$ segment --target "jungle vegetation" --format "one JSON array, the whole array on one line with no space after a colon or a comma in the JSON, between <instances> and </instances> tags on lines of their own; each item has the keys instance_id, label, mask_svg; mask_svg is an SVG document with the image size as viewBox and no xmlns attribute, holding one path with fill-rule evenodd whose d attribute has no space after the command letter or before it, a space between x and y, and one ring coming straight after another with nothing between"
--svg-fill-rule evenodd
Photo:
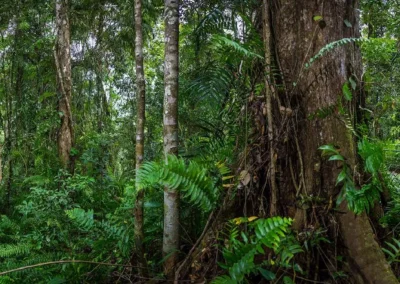
<instances>
[{"instance_id":1,"label":"jungle vegetation","mask_svg":"<svg viewBox=\"0 0 400 284\"><path fill-rule=\"evenodd\" d=\"M400 2L380 0L306 1L290 0L0 0L0 283L386 283L400 283Z\"/></svg>"}]
</instances>

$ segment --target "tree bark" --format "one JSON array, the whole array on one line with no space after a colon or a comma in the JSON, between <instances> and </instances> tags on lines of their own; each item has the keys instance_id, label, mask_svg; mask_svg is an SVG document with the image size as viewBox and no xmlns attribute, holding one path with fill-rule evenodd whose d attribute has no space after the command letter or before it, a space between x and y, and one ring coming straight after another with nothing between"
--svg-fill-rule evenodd
<instances>
[{"instance_id":1,"label":"tree bark","mask_svg":"<svg viewBox=\"0 0 400 284\"><path fill-rule=\"evenodd\" d=\"M68 13L68 0L56 0L56 17L57 39L55 49L55 57L57 76L57 88L59 101L58 102L58 109L61 116L61 123L58 134L58 151L61 163L64 168L72 171L73 167L70 154L73 143L73 131L71 105L72 90L71 69L70 42L70 27Z\"/></svg>"},{"instance_id":2,"label":"tree bark","mask_svg":"<svg viewBox=\"0 0 400 284\"><path fill-rule=\"evenodd\" d=\"M144 136L145 114L145 81L143 57L143 42L142 19L142 0L135 0L135 56L136 64L137 110L136 135L136 170L138 170L143 162L144 156ZM135 219L135 227L134 232L135 238L136 252L139 266L142 267L139 270L141 276L147 277L146 261L144 255L144 250L143 241L144 237L143 222L144 224L143 215L143 205L144 193L142 189L137 195L135 203L134 215ZM140 183L139 182L138 176L136 176L136 184Z\"/></svg>"},{"instance_id":3,"label":"tree bark","mask_svg":"<svg viewBox=\"0 0 400 284\"><path fill-rule=\"evenodd\" d=\"M164 82L165 86L164 99L163 122L164 126L164 151L166 160L168 155L178 155L178 85L179 63L179 4L178 0L165 0L165 51L164 74ZM163 248L163 254L166 259L164 263L164 273L171 279L173 279L175 267L178 259L179 237L179 193L175 190L164 188L164 225Z\"/></svg>"},{"instance_id":4,"label":"tree bark","mask_svg":"<svg viewBox=\"0 0 400 284\"><path fill-rule=\"evenodd\" d=\"M270 157L269 178L269 182L271 190L270 207L270 215L273 216L277 215L277 210L278 190L276 180L276 156L274 146L275 141L274 138L274 123L272 111L272 98L274 94L274 88L272 82L273 77L271 73L271 62L272 40L272 33L270 17L270 5L268 0L263 0L262 15L263 13L263 34L265 53L265 98L266 102L267 126L268 137Z\"/></svg>"},{"instance_id":5,"label":"tree bark","mask_svg":"<svg viewBox=\"0 0 400 284\"><path fill-rule=\"evenodd\" d=\"M318 147L327 144L333 144L339 147L341 153L355 173L357 170L355 141L351 131L349 131L337 112L324 118L314 115L317 111L325 108L338 106L338 101L342 100L346 113L353 119L356 109L357 94L354 92L352 101L346 101L341 97L343 84L351 77L361 79L361 59L358 47L352 43L334 49L315 61L309 68L305 68L305 63L323 47L332 42L345 38L359 37L358 2L349 0L339 1L310 1L282 0L271 5L277 57L286 89L281 95L282 108L295 108L295 116L293 124L292 144L298 147L292 147L292 158L299 177L305 177L301 189L301 195L334 202L340 189L336 184L336 179L341 169L340 165L322 158ZM351 278L357 283L398 283L377 243L374 239L373 232L365 214L357 216L349 211L346 203L341 203L340 212L330 214L338 222L340 235L347 254L351 272ZM296 198L295 192L299 188L284 181L292 180L288 167L287 158L280 155L278 162L281 174L284 178L280 187L280 206L284 210L291 206ZM309 211L309 219L314 218L314 227L331 221L313 206ZM298 208L296 214L297 229L310 224L298 224L307 219L303 209ZM322 16L319 20L314 16Z\"/></svg>"}]
</instances>

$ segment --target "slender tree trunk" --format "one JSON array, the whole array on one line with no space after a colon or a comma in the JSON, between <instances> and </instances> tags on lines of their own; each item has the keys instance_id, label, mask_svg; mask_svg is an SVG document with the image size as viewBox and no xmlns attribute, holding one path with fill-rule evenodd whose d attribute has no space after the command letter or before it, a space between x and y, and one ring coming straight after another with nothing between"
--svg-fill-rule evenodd
<instances>
[{"instance_id":1,"label":"slender tree trunk","mask_svg":"<svg viewBox=\"0 0 400 284\"><path fill-rule=\"evenodd\" d=\"M164 131L164 149L165 157L178 154L178 85L179 63L179 7L178 0L165 0L165 52L164 75L165 92L164 95L164 111L163 115ZM179 193L175 190L164 188L164 225L163 248L163 255L167 257L164 263L164 272L169 278L173 278L174 270L178 259L179 237Z\"/></svg>"},{"instance_id":2,"label":"slender tree trunk","mask_svg":"<svg viewBox=\"0 0 400 284\"><path fill-rule=\"evenodd\" d=\"M336 179L341 169L338 164L322 158L318 147L327 144L333 144L339 147L342 154L353 171L357 171L355 139L338 113L333 113L324 119L315 115L321 109L338 106L340 100L348 116L354 118L358 93L354 92L352 101L345 101L342 96L342 86L350 77L361 78L361 56L358 48L354 43L338 47L317 60L307 69L304 64L323 47L334 41L346 38L359 37L358 1L312 1L282 0L272 6L273 24L277 54L287 92L281 94L284 108L295 108L295 115L292 120L295 133L278 154L278 160L283 182L292 180L287 161L288 154L285 149L292 149L292 160L299 179L304 176L304 181L293 181L302 186L295 186L288 183L278 188L282 189L280 202L282 210L289 210L299 188L303 196L335 203L335 199L340 190L336 183ZM398 283L376 241L366 214L356 215L348 210L346 202L340 205L340 212L329 210L329 206L312 206L307 213L309 218L301 217L303 210L299 208L296 215L298 224L297 228L326 225L334 231L339 230L342 241L342 246L347 255L353 281L357 283ZM318 21L314 16L322 16ZM296 146L289 146L290 141ZM328 256L336 254L327 252ZM310 220L311 224L303 220ZM334 258L332 263L337 263ZM337 222L331 222L334 218Z\"/></svg>"},{"instance_id":3,"label":"slender tree trunk","mask_svg":"<svg viewBox=\"0 0 400 284\"><path fill-rule=\"evenodd\" d=\"M71 105L72 90L71 69L70 42L70 29L68 13L68 0L56 0L56 18L57 40L55 48L55 58L57 75L58 95L59 99L58 103L58 107L61 117L61 125L58 134L58 150L61 163L63 167L72 171L73 167L70 154L73 142L73 131Z\"/></svg>"},{"instance_id":4,"label":"slender tree trunk","mask_svg":"<svg viewBox=\"0 0 400 284\"><path fill-rule=\"evenodd\" d=\"M135 0L135 56L136 64L137 108L136 139L136 171L140 168L144 158L144 136L145 114L145 81L143 57L143 42L142 19L142 0ZM134 231L135 237L136 252L139 266L142 267L139 269L141 276L147 276L146 261L144 254L144 244L143 246L144 233L143 224L144 226L143 211L143 206L144 192L142 191L138 192L135 203L134 215L135 219L135 227ZM139 180L137 175L136 180L137 185Z\"/></svg>"},{"instance_id":5,"label":"slender tree trunk","mask_svg":"<svg viewBox=\"0 0 400 284\"><path fill-rule=\"evenodd\" d=\"M269 176L271 193L270 215L272 216L277 215L277 208L278 190L276 180L276 161L274 133L274 123L272 111L272 98L274 94L274 88L272 82L273 77L271 73L271 66L272 34L271 24L270 17L269 0L263 0L263 7L262 11L263 17L263 34L265 50L265 83L266 105L267 123L268 135L270 158Z\"/></svg>"}]
</instances>

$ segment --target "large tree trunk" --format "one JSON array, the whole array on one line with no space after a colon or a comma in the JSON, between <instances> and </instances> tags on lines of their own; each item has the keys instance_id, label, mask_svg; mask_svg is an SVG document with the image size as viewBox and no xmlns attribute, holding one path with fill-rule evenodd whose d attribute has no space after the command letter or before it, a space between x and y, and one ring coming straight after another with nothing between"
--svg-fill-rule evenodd
<instances>
[{"instance_id":1,"label":"large tree trunk","mask_svg":"<svg viewBox=\"0 0 400 284\"><path fill-rule=\"evenodd\" d=\"M178 84L179 62L179 4L178 0L165 0L165 52L164 75L164 83L165 85L163 119L164 127L164 151L165 155L178 155ZM179 239L179 193L175 190L164 188L164 224L163 247L163 255L167 257L164 263L164 272L169 278L173 278L174 272L178 257Z\"/></svg>"},{"instance_id":2,"label":"large tree trunk","mask_svg":"<svg viewBox=\"0 0 400 284\"><path fill-rule=\"evenodd\" d=\"M140 168L144 158L144 135L145 113L145 83L143 57L143 43L142 20L142 0L135 0L135 55L136 65L137 109L136 138L136 171ZM134 229L135 238L136 252L139 266L142 267L139 269L141 276L147 276L146 261L144 257L144 250L143 241L144 237L143 226L143 204L144 192L142 191L138 192L135 203L134 215L135 219L135 231ZM136 183L140 182L136 176Z\"/></svg>"},{"instance_id":3,"label":"large tree trunk","mask_svg":"<svg viewBox=\"0 0 400 284\"><path fill-rule=\"evenodd\" d=\"M279 182L281 212L295 216L297 229L312 225L316 227L328 224L338 230L347 255L353 280L359 283L398 283L385 260L384 256L374 238L373 232L366 215L355 216L344 202L340 207L341 212L334 212L328 204L334 201L340 189L335 183L340 170L340 164L321 158L319 147L326 144L333 144L339 147L341 153L353 170L357 170L355 141L352 133L341 119L341 115L334 111L325 118L315 115L319 109L337 109L339 99L343 102L348 117L355 117L357 94L349 103L341 97L343 84L351 77L361 79L361 57L357 46L353 43L338 47L317 60L307 69L305 63L323 47L332 42L345 38L359 37L358 11L358 1L345 0L341 1L312 1L282 0L280 1L271 1L272 31L275 36L276 61L281 70L283 83L286 87L280 94L280 98L273 102L275 106L284 111L280 113L279 123L284 123L292 113L291 121L285 128L287 132L293 131L292 139L287 139L287 143L276 143L279 175L282 177ZM314 201L310 209L294 208L295 199L301 195L327 201L324 206ZM336 219L339 226L335 228L335 222L331 219ZM277 137L286 137L281 133ZM319 15L323 18L314 18Z\"/></svg>"},{"instance_id":4,"label":"large tree trunk","mask_svg":"<svg viewBox=\"0 0 400 284\"><path fill-rule=\"evenodd\" d=\"M61 123L58 134L58 150L61 163L64 168L73 170L71 160L70 154L73 142L73 131L71 105L72 88L71 71L70 40L70 29L68 13L68 0L56 0L56 17L57 39L55 50L55 58L57 75L58 106L61 117Z\"/></svg>"}]
</instances>

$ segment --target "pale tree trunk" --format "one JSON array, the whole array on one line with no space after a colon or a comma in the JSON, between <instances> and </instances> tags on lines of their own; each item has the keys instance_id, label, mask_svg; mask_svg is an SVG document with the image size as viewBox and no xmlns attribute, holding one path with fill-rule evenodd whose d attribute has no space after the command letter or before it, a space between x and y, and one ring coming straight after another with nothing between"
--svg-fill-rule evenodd
<instances>
[{"instance_id":1,"label":"pale tree trunk","mask_svg":"<svg viewBox=\"0 0 400 284\"><path fill-rule=\"evenodd\" d=\"M282 144L278 153L278 167L282 176L280 187L280 208L289 215L298 191L304 196L311 196L334 204L330 206L312 206L304 215L304 209L298 208L296 214L297 228L324 225L332 231L339 233L338 247L343 247L350 267L350 276L355 283L398 283L376 241L366 214L358 216L349 211L345 202L340 207L341 212L333 211L335 199L341 187L336 185L336 179L341 169L339 164L321 157L321 153L318 149L321 145L333 144L339 147L342 154L353 171L357 173L356 146L352 132L348 130L339 113L335 112L325 118L314 115L320 109L336 106L341 99L349 116L353 118L355 114L359 92L354 92L354 98L348 103L341 97L343 84L351 77L361 78L361 60L359 48L353 43L338 47L317 60L306 70L305 63L323 47L332 42L344 38L359 37L358 1L312 1L282 0L271 5L273 18L271 23L273 27L277 54L276 54L286 88L280 95L281 109L293 109L292 123L286 128L294 131L292 138ZM329 251L325 253L333 260L330 269L334 269L336 261ZM289 169L289 158L293 164L292 174ZM313 18L319 15L323 18ZM296 181L292 178L297 175ZM280 120L284 121L285 116ZM284 115L288 116L288 111ZM288 149L293 149L288 153Z\"/></svg>"},{"instance_id":2,"label":"pale tree trunk","mask_svg":"<svg viewBox=\"0 0 400 284\"><path fill-rule=\"evenodd\" d=\"M274 143L274 129L273 127L274 123L272 111L272 98L275 94L274 86L272 83L271 66L272 34L271 24L270 17L270 12L268 0L263 0L262 14L263 18L263 34L265 53L265 98L266 102L265 106L268 125L267 126L267 131L268 135L270 164L269 171L269 180L271 196L270 200L271 200L270 210L269 211L271 216L277 215L277 200L278 190L276 180L276 157Z\"/></svg>"},{"instance_id":3,"label":"pale tree trunk","mask_svg":"<svg viewBox=\"0 0 400 284\"><path fill-rule=\"evenodd\" d=\"M164 151L165 155L178 155L178 84L179 62L179 5L178 0L165 0L165 51L164 74L164 82L165 86L163 118L164 130ZM179 193L175 190L164 188L164 224L163 247L163 255L167 257L164 263L164 272L170 278L172 278L178 257L179 235Z\"/></svg>"},{"instance_id":4,"label":"pale tree trunk","mask_svg":"<svg viewBox=\"0 0 400 284\"><path fill-rule=\"evenodd\" d=\"M140 168L144 158L144 135L145 113L145 82L143 58L143 42L142 19L142 0L135 0L135 55L136 65L137 109L136 136L136 171ZM143 222L144 224L143 215L143 206L144 192L142 190L138 192L135 203L134 215L135 219L135 227L134 232L135 238L136 254L140 268L139 269L141 276L147 276L146 261L144 255L144 248L143 241L144 237ZM136 177L136 185L139 181L137 175Z\"/></svg>"},{"instance_id":5,"label":"pale tree trunk","mask_svg":"<svg viewBox=\"0 0 400 284\"><path fill-rule=\"evenodd\" d=\"M55 50L55 57L57 76L58 107L61 117L61 125L58 134L58 152L62 166L66 169L73 170L70 154L73 142L73 131L71 105L72 90L71 71L70 39L70 27L68 13L68 0L56 0L56 17L57 39Z\"/></svg>"}]
</instances>

